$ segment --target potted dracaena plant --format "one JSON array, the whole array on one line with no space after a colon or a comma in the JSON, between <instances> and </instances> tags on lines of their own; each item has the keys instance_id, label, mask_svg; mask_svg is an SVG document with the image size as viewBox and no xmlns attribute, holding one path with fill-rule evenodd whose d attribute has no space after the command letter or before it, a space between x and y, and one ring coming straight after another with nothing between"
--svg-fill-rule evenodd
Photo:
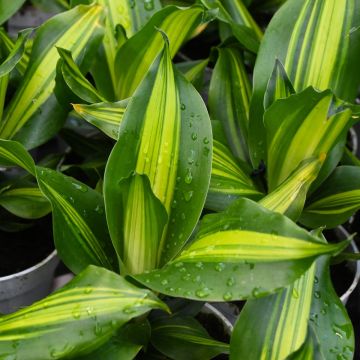
<instances>
[{"instance_id":1,"label":"potted dracaena plant","mask_svg":"<svg viewBox=\"0 0 360 360\"><path fill-rule=\"evenodd\" d=\"M186 9L173 6L161 8L158 2L146 6L155 13L142 28L133 29L132 7L120 1L122 18L112 21L119 10L108 5L103 38L96 63L90 69L94 82L89 81L71 49L58 46L60 60L57 65L55 92L60 102L76 97L87 103L74 105L75 111L116 141L106 163L104 178L95 189L58 171L34 163L22 144L8 138L0 141L2 164L20 166L34 176L41 192L51 204L56 248L63 261L77 275L73 281L55 293L29 307L0 318L0 354L6 358L28 359L85 358L132 358L136 356L205 359L229 352L232 359L299 359L303 358L352 359L354 351L353 327L345 309L335 292L329 274L329 261L346 248L349 242L328 243L318 226L335 226L342 223L359 208L359 172L357 166L337 166L343 153L347 130L356 120L357 108L352 104L360 81L354 60L359 52L359 2L309 1L290 0L277 12L263 35L242 2L205 0ZM204 29L206 21L216 16L224 42L211 53L215 64L209 90L209 115L202 99L190 82L198 79L208 61L177 65L185 74L181 74L171 62L183 41ZM202 301L227 301L247 300L232 333L230 346L212 339L193 316ZM250 64L256 58L252 86L243 62ZM200 218L204 205L213 212ZM330 14L341 14L336 27ZM168 298L179 298L176 306Z\"/></svg>"}]
</instances>

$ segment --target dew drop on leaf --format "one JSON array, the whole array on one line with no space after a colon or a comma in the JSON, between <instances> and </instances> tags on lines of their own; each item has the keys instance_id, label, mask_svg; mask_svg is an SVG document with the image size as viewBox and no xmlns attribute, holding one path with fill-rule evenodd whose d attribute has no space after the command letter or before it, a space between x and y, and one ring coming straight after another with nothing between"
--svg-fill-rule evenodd
<instances>
[{"instance_id":1,"label":"dew drop on leaf","mask_svg":"<svg viewBox=\"0 0 360 360\"><path fill-rule=\"evenodd\" d=\"M234 286L235 282L235 281L234 277L230 277L229 279L228 277L227 283L226 281L227 286L232 287L230 286Z\"/></svg>"},{"instance_id":2,"label":"dew drop on leaf","mask_svg":"<svg viewBox=\"0 0 360 360\"><path fill-rule=\"evenodd\" d=\"M225 268L225 264L223 263L219 263L215 265L215 270L218 272L222 272Z\"/></svg>"},{"instance_id":3,"label":"dew drop on leaf","mask_svg":"<svg viewBox=\"0 0 360 360\"><path fill-rule=\"evenodd\" d=\"M233 296L231 292L227 292L223 295L223 299L226 301L228 301L232 300Z\"/></svg>"},{"instance_id":4,"label":"dew drop on leaf","mask_svg":"<svg viewBox=\"0 0 360 360\"><path fill-rule=\"evenodd\" d=\"M193 132L191 136L192 140L195 140L193 141L197 140L198 136L197 133Z\"/></svg>"},{"instance_id":5,"label":"dew drop on leaf","mask_svg":"<svg viewBox=\"0 0 360 360\"><path fill-rule=\"evenodd\" d=\"M209 289L205 287L206 288L202 288L196 291L195 294L198 298L205 298L209 296L210 294L210 293Z\"/></svg>"},{"instance_id":6,"label":"dew drop on leaf","mask_svg":"<svg viewBox=\"0 0 360 360\"><path fill-rule=\"evenodd\" d=\"M181 106L181 110L185 110L186 109L186 105L182 103Z\"/></svg>"}]
</instances>

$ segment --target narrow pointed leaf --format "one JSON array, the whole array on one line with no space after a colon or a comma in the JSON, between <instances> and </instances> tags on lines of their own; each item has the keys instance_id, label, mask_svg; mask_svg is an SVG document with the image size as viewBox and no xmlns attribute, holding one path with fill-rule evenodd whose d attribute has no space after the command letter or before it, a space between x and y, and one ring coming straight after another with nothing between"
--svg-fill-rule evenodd
<instances>
[{"instance_id":1,"label":"narrow pointed leaf","mask_svg":"<svg viewBox=\"0 0 360 360\"><path fill-rule=\"evenodd\" d=\"M33 159L30 155L20 143L13 141L0 139L0 164L4 166L18 166L29 172L30 174L35 175L35 164Z\"/></svg>"},{"instance_id":2,"label":"narrow pointed leaf","mask_svg":"<svg viewBox=\"0 0 360 360\"><path fill-rule=\"evenodd\" d=\"M100 102L105 100L97 91L94 87L85 77L81 72L78 66L73 59L71 52L65 49L58 47L58 51L62 61L61 68L61 72L64 80L69 87L72 91L76 95L83 100L87 102L92 103Z\"/></svg>"},{"instance_id":3,"label":"narrow pointed leaf","mask_svg":"<svg viewBox=\"0 0 360 360\"><path fill-rule=\"evenodd\" d=\"M169 6L157 12L142 29L122 46L116 56L115 65L116 77L117 81L116 96L117 100L122 100L131 97L154 61L163 48L163 40L161 34L155 28L163 30L167 35L169 39L171 56L174 56L184 41L187 40L201 20L204 9L198 6L183 9L173 6Z\"/></svg>"},{"instance_id":4,"label":"narrow pointed leaf","mask_svg":"<svg viewBox=\"0 0 360 360\"><path fill-rule=\"evenodd\" d=\"M158 266L173 257L181 248L192 232L201 213L209 183L211 164L212 139L210 121L204 104L199 94L179 73L174 71L170 58L169 48L166 44L164 49L151 68L147 76L130 101L120 128L119 139L111 154L106 168L104 190L108 224L113 243L120 257L125 257L121 249L131 246L132 251L140 258L131 260L141 269L150 261ZM130 182L129 187L136 186L132 182L139 178L138 174L148 178L150 189L142 186L140 190L132 192L131 196L125 196L122 184L127 178ZM157 258L148 260L149 256L143 250L148 249L157 249ZM136 236L139 228L137 224L142 224L142 229L154 229L150 232L146 231L141 237ZM143 211L148 208L158 209L156 215L149 216ZM132 217L134 220L125 231L121 224ZM147 200L147 205L137 206L137 197ZM166 218L165 223L161 221L157 224L151 219L159 214L159 218ZM134 206L128 207L124 204L125 199ZM142 192L149 192L151 188L151 195Z\"/></svg>"},{"instance_id":5,"label":"narrow pointed leaf","mask_svg":"<svg viewBox=\"0 0 360 360\"><path fill-rule=\"evenodd\" d=\"M188 81L192 83L199 92L203 87L204 79L204 74L207 64L208 66L209 59L204 59L206 60L200 60L181 62L183 63L177 63L176 66L184 75Z\"/></svg>"},{"instance_id":6,"label":"narrow pointed leaf","mask_svg":"<svg viewBox=\"0 0 360 360\"><path fill-rule=\"evenodd\" d=\"M258 202L263 206L274 211L284 214L294 221L297 221L303 209L308 191L310 186L316 177L325 158L321 155L320 158L313 158L303 161L286 180L282 183L273 191Z\"/></svg>"},{"instance_id":7,"label":"narrow pointed leaf","mask_svg":"<svg viewBox=\"0 0 360 360\"><path fill-rule=\"evenodd\" d=\"M102 8L98 6L79 6L76 8L55 16L42 25L38 30L34 42L29 66L20 85L7 108L0 127L0 137L8 139L17 139L29 148L38 145L48 139L58 130L65 118L65 113L58 105L53 92L55 84L56 64L59 58L56 46L65 48L72 51L74 59L82 59L85 53L91 46L93 41L100 35L101 27ZM43 119L51 119L51 123Z\"/></svg>"},{"instance_id":8,"label":"narrow pointed leaf","mask_svg":"<svg viewBox=\"0 0 360 360\"><path fill-rule=\"evenodd\" d=\"M23 359L34 360L51 358L56 359L75 356L79 354L86 353L98 347L108 340L118 328L131 319L145 313L154 308L166 309L166 305L161 302L149 291L136 288L118 275L102 268L90 266L64 287L60 290L27 308L0 318L0 353L8 357L13 356Z\"/></svg>"},{"instance_id":9,"label":"narrow pointed leaf","mask_svg":"<svg viewBox=\"0 0 360 360\"><path fill-rule=\"evenodd\" d=\"M222 353L229 353L229 345L212 339L207 332L198 321L191 317L172 317L170 318L165 318L157 321L152 324L151 341L155 348L162 353L173 359L184 360L195 360L200 359L205 360L210 359Z\"/></svg>"},{"instance_id":10,"label":"narrow pointed leaf","mask_svg":"<svg viewBox=\"0 0 360 360\"><path fill-rule=\"evenodd\" d=\"M310 316L315 270L315 265L312 265L310 269L299 279L292 285L280 292L265 298L247 301L235 325L231 340L231 360L239 360L245 357L250 360L255 360L259 359L270 360L286 359L291 354L299 349L305 341L307 335L308 323Z\"/></svg>"},{"instance_id":11,"label":"narrow pointed leaf","mask_svg":"<svg viewBox=\"0 0 360 360\"><path fill-rule=\"evenodd\" d=\"M275 103L266 111L264 120L267 134L267 169L269 190L271 191L287 178L292 171L298 166L300 162L312 156L318 156L322 153L327 154L346 133L351 124L351 111L348 109L343 110L341 103L337 103L333 100L333 96L330 91L318 92L311 87L298 94L293 95L285 99L279 100ZM309 132L316 134L316 137L309 136Z\"/></svg>"},{"instance_id":12,"label":"narrow pointed leaf","mask_svg":"<svg viewBox=\"0 0 360 360\"><path fill-rule=\"evenodd\" d=\"M251 87L247 72L243 63L240 51L237 48L218 48L218 57L211 80L209 94L209 106L211 118L222 121L223 125L229 145L234 155L238 158L247 161L249 157L246 141L247 141L248 121L249 105L251 93Z\"/></svg>"},{"instance_id":13,"label":"narrow pointed leaf","mask_svg":"<svg viewBox=\"0 0 360 360\"><path fill-rule=\"evenodd\" d=\"M295 93L295 91L291 82L287 75L285 70L283 66L280 61L276 58L274 69L269 80L264 97L264 107L266 111L275 101L280 99L285 98Z\"/></svg>"},{"instance_id":14,"label":"narrow pointed leaf","mask_svg":"<svg viewBox=\"0 0 360 360\"><path fill-rule=\"evenodd\" d=\"M26 29L19 33L18 39L14 45L14 47L6 59L0 66L0 77L1 77L7 74L11 71L13 70L13 69L21 59L25 51L25 44L28 38L32 31L31 29Z\"/></svg>"},{"instance_id":15,"label":"narrow pointed leaf","mask_svg":"<svg viewBox=\"0 0 360 360\"><path fill-rule=\"evenodd\" d=\"M0 25L4 23L6 21L20 9L23 4L24 4L25 0L16 0L9 2L6 0L0 0Z\"/></svg>"},{"instance_id":16,"label":"narrow pointed leaf","mask_svg":"<svg viewBox=\"0 0 360 360\"><path fill-rule=\"evenodd\" d=\"M325 226L329 228L335 227L343 223L360 208L360 167L354 166L339 166L322 185L311 197L308 202L300 220L305 225L312 228L316 228L321 226Z\"/></svg>"},{"instance_id":17,"label":"narrow pointed leaf","mask_svg":"<svg viewBox=\"0 0 360 360\"><path fill-rule=\"evenodd\" d=\"M111 138L117 140L119 136L119 128L127 106L130 100L126 99L121 101L112 103L98 103L89 105L83 104L73 104L74 110L83 118L90 123L98 128Z\"/></svg>"},{"instance_id":18,"label":"narrow pointed leaf","mask_svg":"<svg viewBox=\"0 0 360 360\"><path fill-rule=\"evenodd\" d=\"M240 199L224 213L209 215L205 217L194 241L177 257L161 269L135 276L136 279L152 289L168 295L193 299L205 299L209 301L224 301L261 297L292 283L304 273L311 265L316 257L328 253L336 253L342 250L348 242L332 245L327 245L320 242L283 215L274 213L247 199Z\"/></svg>"},{"instance_id":19,"label":"narrow pointed leaf","mask_svg":"<svg viewBox=\"0 0 360 360\"><path fill-rule=\"evenodd\" d=\"M264 195L257 189L249 175L250 171L244 171L241 166L241 163L233 156L228 148L223 144L216 140L214 140L213 147L213 158L211 176L210 186L206 201L206 208L216 211L220 211L224 210L234 201L240 197L246 197L255 200L260 198ZM248 170L247 166L243 167Z\"/></svg>"},{"instance_id":20,"label":"narrow pointed leaf","mask_svg":"<svg viewBox=\"0 0 360 360\"><path fill-rule=\"evenodd\" d=\"M315 1L309 0L304 1L288 0L274 16L268 27L261 45L254 70L254 90L250 110L250 142L253 163L256 167L260 160L265 158L265 131L263 123L263 102L267 84L273 70L275 59L279 59L284 66L296 92L302 91L310 85L320 90L331 89L338 98L353 102L357 94L360 77L357 64L358 55L360 50L360 32L358 27L360 22L360 5L358 1L354 0L339 1L333 0Z\"/></svg>"},{"instance_id":21,"label":"narrow pointed leaf","mask_svg":"<svg viewBox=\"0 0 360 360\"><path fill-rule=\"evenodd\" d=\"M97 265L102 266L108 269L116 269L117 266L113 248L107 230L103 200L101 194L85 185L73 179L53 170L37 167L37 177L40 189L48 199L52 206L53 217L54 239L59 255L67 266L75 273L82 271L88 265Z\"/></svg>"},{"instance_id":22,"label":"narrow pointed leaf","mask_svg":"<svg viewBox=\"0 0 360 360\"><path fill-rule=\"evenodd\" d=\"M22 218L29 219L37 219L42 217L46 215L51 212L51 207L49 202L43 195L39 188L33 187L25 187L23 188L15 188L3 191L0 192L0 205L13 214Z\"/></svg>"}]
</instances>

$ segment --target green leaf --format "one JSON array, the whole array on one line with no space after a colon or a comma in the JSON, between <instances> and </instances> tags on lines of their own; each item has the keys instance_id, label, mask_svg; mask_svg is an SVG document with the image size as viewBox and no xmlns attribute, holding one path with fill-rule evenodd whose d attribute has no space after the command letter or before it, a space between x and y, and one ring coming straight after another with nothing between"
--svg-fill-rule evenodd
<instances>
[{"instance_id":1,"label":"green leaf","mask_svg":"<svg viewBox=\"0 0 360 360\"><path fill-rule=\"evenodd\" d=\"M212 339L207 332L198 321L191 317L171 317L158 320L152 324L151 342L156 349L172 359L183 360L196 360L200 359L205 360L210 359L222 353L229 353L229 345Z\"/></svg>"},{"instance_id":2,"label":"green leaf","mask_svg":"<svg viewBox=\"0 0 360 360\"><path fill-rule=\"evenodd\" d=\"M117 269L116 259L114 256L114 251L107 230L103 200L101 194L82 183L72 178L50 169L37 167L37 178L40 189L49 200L52 206L53 217L54 239L59 255L64 262L73 272L77 273L81 271L90 264L95 265L102 266L108 269Z\"/></svg>"},{"instance_id":3,"label":"green leaf","mask_svg":"<svg viewBox=\"0 0 360 360\"><path fill-rule=\"evenodd\" d=\"M114 360L118 359L125 360L133 360L143 346L146 346L150 338L151 327L148 321L138 323L129 323L120 328L115 335L108 342L101 346L93 352L87 355L77 358L79 360L96 360L100 359L105 360Z\"/></svg>"},{"instance_id":4,"label":"green leaf","mask_svg":"<svg viewBox=\"0 0 360 360\"><path fill-rule=\"evenodd\" d=\"M227 147L223 144L216 140L213 141L213 159L210 186L206 201L206 208L216 211L221 211L226 209L232 202L240 197L245 197L256 200L262 197L263 195L255 186L252 180L249 176L250 171L244 171L243 168L248 170L248 167L235 158Z\"/></svg>"},{"instance_id":5,"label":"green leaf","mask_svg":"<svg viewBox=\"0 0 360 360\"><path fill-rule=\"evenodd\" d=\"M169 6L157 12L142 29L123 45L117 53L115 61L115 75L117 80L116 99L121 100L131 97L136 89L147 73L151 65L163 48L163 40L161 35L156 28L160 29L166 33L169 39L171 56L174 56L184 41L188 39L200 22L204 11L202 7L198 6L183 9L173 6Z\"/></svg>"},{"instance_id":6,"label":"green leaf","mask_svg":"<svg viewBox=\"0 0 360 360\"><path fill-rule=\"evenodd\" d=\"M61 67L61 72L64 80L74 94L76 94L78 97L87 102L92 103L100 102L105 100L97 91L94 87L85 77L81 72L79 68L73 59L70 51L58 47L57 49L61 58L62 62Z\"/></svg>"},{"instance_id":7,"label":"green leaf","mask_svg":"<svg viewBox=\"0 0 360 360\"><path fill-rule=\"evenodd\" d=\"M8 211L13 214L22 218L29 219L37 219L42 217L46 215L51 212L51 207L48 201L37 187L21 187L19 188L11 188L0 192L0 205Z\"/></svg>"},{"instance_id":8,"label":"green leaf","mask_svg":"<svg viewBox=\"0 0 360 360\"><path fill-rule=\"evenodd\" d=\"M32 29L28 29L21 31L18 36L18 38L12 50L9 54L7 58L5 60L0 66L0 77L6 75L10 72L11 72L21 59L25 52L25 46L26 42L32 31Z\"/></svg>"},{"instance_id":9,"label":"green leaf","mask_svg":"<svg viewBox=\"0 0 360 360\"><path fill-rule=\"evenodd\" d=\"M192 85L185 80L182 75L175 71L170 59L169 49L167 45L154 63L146 77L130 101L120 128L119 139L110 156L105 173L104 190L108 224L114 246L121 258L125 256L121 249L129 248L134 255L132 259L140 271L145 270L143 263L159 266L177 254L194 229L203 207L210 179L212 143L211 124L203 101ZM144 179L138 190L131 193L131 197L126 194L121 182L129 178L130 188L136 185L130 183L139 179L138 174L149 179L150 189L143 185L147 183ZM149 255L143 249L157 249L156 259L149 259ZM145 209L158 208L159 212L147 217ZM136 196L147 201L140 207L136 207ZM126 229L122 226L128 219L135 219ZM158 223L151 220L160 214ZM135 206L127 207L125 200ZM136 232L143 231L140 238ZM166 217L166 225L161 220ZM151 189L152 194L145 194ZM151 233L145 229L152 229Z\"/></svg>"},{"instance_id":10,"label":"green leaf","mask_svg":"<svg viewBox=\"0 0 360 360\"><path fill-rule=\"evenodd\" d=\"M308 191L310 186L318 174L324 160L324 156L320 156L320 158L311 158L303 161L299 165L284 182L280 184L277 188L259 201L260 204L264 207L283 214L295 221L297 221L303 209Z\"/></svg>"},{"instance_id":11,"label":"green leaf","mask_svg":"<svg viewBox=\"0 0 360 360\"><path fill-rule=\"evenodd\" d=\"M247 138L248 124L249 104L251 95L251 85L239 50L233 47L218 48L218 58L211 79L209 94L209 103L210 115L212 119L216 119L222 122L230 148L235 156L243 161L247 161L249 157L246 141Z\"/></svg>"},{"instance_id":12,"label":"green leaf","mask_svg":"<svg viewBox=\"0 0 360 360\"><path fill-rule=\"evenodd\" d=\"M44 299L28 307L17 312L0 318L0 353L8 357L13 356L24 359L33 360L52 358L56 359L74 356L89 352L103 344L113 335L115 331L132 318L139 316L154 308L167 309L166 305L161 302L149 291L136 288L118 275L101 268L90 266L63 288Z\"/></svg>"},{"instance_id":13,"label":"green leaf","mask_svg":"<svg viewBox=\"0 0 360 360\"><path fill-rule=\"evenodd\" d=\"M207 215L204 219L194 241L178 256L161 269L135 276L135 279L154 290L169 295L199 300L204 299L211 301L235 300L261 297L290 284L302 275L311 265L317 256L328 253L336 253L342 250L348 242L331 245L324 244L284 216L268 210L246 198L237 201L224 212L219 214Z\"/></svg>"},{"instance_id":14,"label":"green leaf","mask_svg":"<svg viewBox=\"0 0 360 360\"><path fill-rule=\"evenodd\" d=\"M312 299L315 269L315 265L312 265L310 269L299 279L292 285L273 295L259 299L247 301L239 316L234 328L231 340L231 358L233 360L246 358L250 360L271 360L284 359L291 354L299 349L306 339Z\"/></svg>"},{"instance_id":15,"label":"green leaf","mask_svg":"<svg viewBox=\"0 0 360 360\"><path fill-rule=\"evenodd\" d=\"M267 170L269 190L272 191L289 176L292 171L304 160L312 156L318 156L323 153L327 154L334 146L346 133L351 124L351 112L348 108L344 110L341 103L334 101L331 91L318 92L311 87L302 92L277 101L265 112L264 120L267 138ZM316 134L316 136L309 136L309 133Z\"/></svg>"},{"instance_id":16,"label":"green leaf","mask_svg":"<svg viewBox=\"0 0 360 360\"><path fill-rule=\"evenodd\" d=\"M354 166L339 166L310 198L300 220L301 223L311 228L316 228L321 226L325 226L329 228L335 227L343 223L360 208L360 167Z\"/></svg>"},{"instance_id":17,"label":"green leaf","mask_svg":"<svg viewBox=\"0 0 360 360\"><path fill-rule=\"evenodd\" d=\"M56 64L59 57L56 47L63 47L71 51L76 60L81 59L94 41L100 36L101 28L102 7L96 6L80 6L74 9L53 17L39 28L33 46L30 62L23 79L7 108L0 127L0 137L7 139L15 139L20 141L28 148L36 146L48 139L58 130L65 118L65 114L58 105L53 93L55 84Z\"/></svg>"},{"instance_id":18,"label":"green leaf","mask_svg":"<svg viewBox=\"0 0 360 360\"><path fill-rule=\"evenodd\" d=\"M257 53L262 35L260 30L245 7L240 3L236 4L236 10L237 14L233 17L227 11L220 0L200 0L206 7L206 8L210 9L216 13L216 17L222 22L228 25L230 29L233 34L244 48L249 50L254 53ZM234 16L234 7L227 3L225 4L231 7L230 11Z\"/></svg>"},{"instance_id":19,"label":"green leaf","mask_svg":"<svg viewBox=\"0 0 360 360\"><path fill-rule=\"evenodd\" d=\"M73 104L74 109L76 112L78 114L87 121L98 128L111 138L117 140L119 136L119 128L127 106L129 102L129 99L125 99L117 102L111 103L98 103L89 105L81 104Z\"/></svg>"},{"instance_id":20,"label":"green leaf","mask_svg":"<svg viewBox=\"0 0 360 360\"><path fill-rule=\"evenodd\" d=\"M27 171L31 174L35 176L35 164L33 159L20 143L13 141L0 139L0 164L4 166L19 166Z\"/></svg>"},{"instance_id":21,"label":"green leaf","mask_svg":"<svg viewBox=\"0 0 360 360\"><path fill-rule=\"evenodd\" d=\"M357 64L358 55L360 51L360 31L356 31L360 22L360 5L356 0L340 1L316 1L308 0L304 1L288 0L275 15L272 19L267 29L258 54L254 71L254 90L250 110L249 142L253 164L257 166L261 159L265 159L264 151L265 131L263 123L263 103L268 81L272 73L275 60L277 59L282 63L296 92L301 91L310 86L314 87L319 90L331 89L338 98L353 102L357 94L360 75Z\"/></svg>"},{"instance_id":22,"label":"green leaf","mask_svg":"<svg viewBox=\"0 0 360 360\"><path fill-rule=\"evenodd\" d=\"M264 97L264 109L266 110L277 100L284 98L286 98L295 93L295 91L291 82L287 75L285 70L281 62L276 58L274 69L269 80Z\"/></svg>"},{"instance_id":23,"label":"green leaf","mask_svg":"<svg viewBox=\"0 0 360 360\"><path fill-rule=\"evenodd\" d=\"M324 359L340 358L353 359L355 346L354 337L353 326L345 307L340 300L335 291L330 277L329 264L329 257L323 257L316 261L316 272L314 284L314 289L310 317L310 323L316 340L319 344L319 352L323 355Z\"/></svg>"},{"instance_id":24,"label":"green leaf","mask_svg":"<svg viewBox=\"0 0 360 360\"><path fill-rule=\"evenodd\" d=\"M24 4L25 0L15 0L10 2L6 0L0 0L0 25L2 24L15 14L21 7Z\"/></svg>"},{"instance_id":25,"label":"green leaf","mask_svg":"<svg viewBox=\"0 0 360 360\"><path fill-rule=\"evenodd\" d=\"M176 66L184 75L187 80L193 84L198 91L199 91L203 88L204 82L204 72L209 62L209 58L204 60L187 61L185 62L177 63Z\"/></svg>"}]
</instances>

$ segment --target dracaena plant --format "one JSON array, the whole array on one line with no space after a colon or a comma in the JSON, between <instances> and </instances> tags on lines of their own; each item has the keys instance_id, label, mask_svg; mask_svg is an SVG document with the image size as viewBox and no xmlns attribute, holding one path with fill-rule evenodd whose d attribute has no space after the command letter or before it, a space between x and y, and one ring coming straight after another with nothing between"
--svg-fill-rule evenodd
<instances>
[{"instance_id":1,"label":"dracaena plant","mask_svg":"<svg viewBox=\"0 0 360 360\"><path fill-rule=\"evenodd\" d=\"M76 275L71 283L38 303L0 319L0 355L21 359L64 358L134 358L143 347L143 357L160 356L176 359L209 359L221 353L230 353L231 359L352 359L354 350L354 337L351 321L333 288L329 272L330 259L344 250L350 241L328 243L317 227L340 225L359 208L359 167L338 165L344 150L346 133L357 118L357 108L352 105L360 82L355 60L360 48L359 1L309 1L289 0L275 15L264 34L245 7L251 2L205 0L188 8L162 7L156 2L144 2L153 17L138 24L131 3L99 1L106 8L105 29L96 60L91 67L81 68L73 49L58 45L55 95L63 105L70 99L76 112L115 141L102 178L96 189L62 173L35 163L22 144L7 138L0 141L1 164L19 166L28 172L52 207L55 245L61 258ZM172 59L184 41L202 31L209 20L215 18L219 25L221 43L210 55L214 64L209 89L208 110L192 82L200 89L199 79L209 59L173 65ZM232 334L230 346L211 338L194 317L203 301L227 301L246 300ZM214 212L202 217L203 206ZM250 68L256 57L252 81ZM171 315L151 309L170 310Z\"/></svg>"}]
</instances>

